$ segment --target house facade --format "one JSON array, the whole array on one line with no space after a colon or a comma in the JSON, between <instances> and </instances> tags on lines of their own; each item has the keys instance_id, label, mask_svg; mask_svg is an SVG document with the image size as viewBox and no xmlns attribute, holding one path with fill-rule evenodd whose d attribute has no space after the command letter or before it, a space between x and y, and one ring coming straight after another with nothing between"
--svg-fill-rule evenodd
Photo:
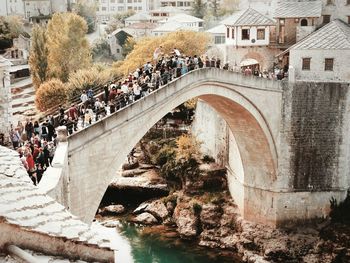
<instances>
[{"instance_id":1,"label":"house facade","mask_svg":"<svg viewBox=\"0 0 350 263\"><path fill-rule=\"evenodd\" d=\"M124 54L123 49L126 42L129 37L133 37L131 35L124 30L122 29L117 29L109 35L107 37L107 41L110 47L111 55L113 55L116 60L120 60L124 59Z\"/></svg>"},{"instance_id":2,"label":"house facade","mask_svg":"<svg viewBox=\"0 0 350 263\"><path fill-rule=\"evenodd\" d=\"M115 14L127 11L135 11L136 13L141 12L145 12L149 10L149 1L147 0L95 0L97 8L96 13L97 16L102 20L109 20L110 17Z\"/></svg>"},{"instance_id":3,"label":"house facade","mask_svg":"<svg viewBox=\"0 0 350 263\"><path fill-rule=\"evenodd\" d=\"M320 29L316 31L301 41L289 48L286 52L289 52L289 81L306 81L329 82L350 82L350 69L349 65L350 57L350 26L344 22L338 19L329 23Z\"/></svg>"}]
</instances>

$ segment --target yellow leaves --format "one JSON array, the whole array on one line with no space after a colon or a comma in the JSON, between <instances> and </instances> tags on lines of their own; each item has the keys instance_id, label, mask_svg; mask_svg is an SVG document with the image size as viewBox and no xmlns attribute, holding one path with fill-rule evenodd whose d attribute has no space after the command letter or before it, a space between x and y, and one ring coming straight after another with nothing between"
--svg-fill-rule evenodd
<instances>
[{"instance_id":1,"label":"yellow leaves","mask_svg":"<svg viewBox=\"0 0 350 263\"><path fill-rule=\"evenodd\" d=\"M201 143L194 137L189 134L186 134L181 136L176 140L177 148L176 153L176 157L177 161L182 159L187 160L201 156L200 155L200 147Z\"/></svg>"},{"instance_id":2,"label":"yellow leaves","mask_svg":"<svg viewBox=\"0 0 350 263\"><path fill-rule=\"evenodd\" d=\"M89 66L91 62L91 57L89 45L85 35L87 31L87 25L84 19L78 15L73 13L58 13L53 15L52 19L48 22L47 34L49 53L48 58L49 70L52 76L55 76L65 82L67 81L70 73L82 68Z\"/></svg>"},{"instance_id":3,"label":"yellow leaves","mask_svg":"<svg viewBox=\"0 0 350 263\"><path fill-rule=\"evenodd\" d=\"M180 50L181 53L189 56L200 55L204 54L208 46L209 40L210 39L207 33L202 32L184 31L177 31L163 36L155 37L148 37L141 39L135 44L134 48L130 54L125 59L122 64L114 64L113 66L115 70L125 75L146 63L148 61L153 61L153 54L156 48L162 45L162 52L165 54L170 54L175 47Z\"/></svg>"},{"instance_id":4,"label":"yellow leaves","mask_svg":"<svg viewBox=\"0 0 350 263\"><path fill-rule=\"evenodd\" d=\"M110 72L108 70L101 68L101 65L96 66L88 69L81 69L73 73L69 76L69 81L67 93L68 93L68 97L71 98L78 94L80 94L83 90L97 86L103 85L107 83L111 78Z\"/></svg>"},{"instance_id":5,"label":"yellow leaves","mask_svg":"<svg viewBox=\"0 0 350 263\"><path fill-rule=\"evenodd\" d=\"M36 106L40 111L44 111L64 103L66 101L67 95L65 85L58 79L52 79L40 85L39 89L36 91L36 95L35 102Z\"/></svg>"}]
</instances>

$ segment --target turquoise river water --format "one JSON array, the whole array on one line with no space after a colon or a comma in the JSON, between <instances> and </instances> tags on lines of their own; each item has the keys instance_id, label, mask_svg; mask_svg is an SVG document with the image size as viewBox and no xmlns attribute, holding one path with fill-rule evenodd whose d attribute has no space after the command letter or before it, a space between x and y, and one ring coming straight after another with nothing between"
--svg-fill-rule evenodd
<instances>
[{"instance_id":1,"label":"turquoise river water","mask_svg":"<svg viewBox=\"0 0 350 263\"><path fill-rule=\"evenodd\" d=\"M118 249L116 257L116 262L127 263L230 263L237 263L242 262L233 252L216 249L203 248L197 245L195 241L185 241L180 239L175 231L164 226L154 227L147 227L135 226L134 224L118 222L117 227L109 230L115 231L113 235L115 245Z\"/></svg>"}]
</instances>

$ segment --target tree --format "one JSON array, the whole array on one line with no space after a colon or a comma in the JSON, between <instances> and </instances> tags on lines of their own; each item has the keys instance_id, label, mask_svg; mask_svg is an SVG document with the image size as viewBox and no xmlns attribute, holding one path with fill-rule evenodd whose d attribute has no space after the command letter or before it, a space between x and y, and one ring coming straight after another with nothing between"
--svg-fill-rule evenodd
<instances>
[{"instance_id":1,"label":"tree","mask_svg":"<svg viewBox=\"0 0 350 263\"><path fill-rule=\"evenodd\" d=\"M95 3L91 3L88 1L84 0L80 0L75 4L74 9L77 14L84 18L87 24L88 28L88 29L87 33L91 33L95 31L96 10L96 5Z\"/></svg>"},{"instance_id":2,"label":"tree","mask_svg":"<svg viewBox=\"0 0 350 263\"><path fill-rule=\"evenodd\" d=\"M141 39L135 44L134 48L125 59L123 62L115 63L113 65L114 70L121 74L126 74L134 70L147 62L153 60L153 53L155 49L161 45L162 47L162 51L166 54L170 54L174 47L178 48L182 53L191 56L204 54L208 47L209 39L210 39L207 33L202 32L186 31L179 31L171 33L162 36L154 37L148 37Z\"/></svg>"},{"instance_id":3,"label":"tree","mask_svg":"<svg viewBox=\"0 0 350 263\"><path fill-rule=\"evenodd\" d=\"M201 0L194 0L192 7L192 15L194 16L202 19L205 15L206 11L206 4Z\"/></svg>"},{"instance_id":4,"label":"tree","mask_svg":"<svg viewBox=\"0 0 350 263\"><path fill-rule=\"evenodd\" d=\"M36 95L35 102L37 108L41 111L45 111L52 108L57 106L66 102L67 96L65 85L58 79L52 79L40 85L39 89L36 91Z\"/></svg>"},{"instance_id":5,"label":"tree","mask_svg":"<svg viewBox=\"0 0 350 263\"><path fill-rule=\"evenodd\" d=\"M128 37L123 46L123 51L122 55L125 57L133 50L136 43L135 39L132 37Z\"/></svg>"},{"instance_id":6,"label":"tree","mask_svg":"<svg viewBox=\"0 0 350 263\"><path fill-rule=\"evenodd\" d=\"M13 42L12 41L13 39L18 37L21 34L25 32L23 27L23 23L20 17L16 16L0 16L0 49L5 49L11 47Z\"/></svg>"},{"instance_id":7,"label":"tree","mask_svg":"<svg viewBox=\"0 0 350 263\"><path fill-rule=\"evenodd\" d=\"M72 98L80 93L84 90L98 86L104 85L105 84L112 79L112 77L109 70L99 65L97 65L91 68L81 69L73 73L69 77L69 81L67 90L67 94L68 98Z\"/></svg>"},{"instance_id":8,"label":"tree","mask_svg":"<svg viewBox=\"0 0 350 263\"><path fill-rule=\"evenodd\" d=\"M212 16L213 16L216 21L218 21L219 16L220 8L219 0L210 0L210 12Z\"/></svg>"},{"instance_id":9,"label":"tree","mask_svg":"<svg viewBox=\"0 0 350 263\"><path fill-rule=\"evenodd\" d=\"M46 29L41 26L35 26L32 31L30 55L29 58L29 64L32 78L35 89L38 89L40 85L48 79L48 53L46 33Z\"/></svg>"},{"instance_id":10,"label":"tree","mask_svg":"<svg viewBox=\"0 0 350 263\"><path fill-rule=\"evenodd\" d=\"M87 29L87 25L84 19L78 15L73 13L58 13L53 15L52 19L49 21L47 31L47 40L49 53L48 60L49 70L50 74L64 82L67 82L70 73L89 66L91 62L91 56L88 41L86 38Z\"/></svg>"}]
</instances>

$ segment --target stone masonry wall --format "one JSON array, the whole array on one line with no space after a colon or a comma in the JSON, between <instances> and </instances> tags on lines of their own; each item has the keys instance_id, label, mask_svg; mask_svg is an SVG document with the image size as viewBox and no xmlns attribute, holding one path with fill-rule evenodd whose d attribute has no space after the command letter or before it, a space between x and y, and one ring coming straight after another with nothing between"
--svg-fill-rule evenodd
<instances>
[{"instance_id":1,"label":"stone masonry wall","mask_svg":"<svg viewBox=\"0 0 350 263\"><path fill-rule=\"evenodd\" d=\"M348 124L348 107L349 103L348 94L349 84L327 83L297 83L293 84L289 83L289 87L285 84L284 97L284 108L281 134L285 144L283 152L280 157L286 161L288 157L289 166L290 184L291 188L300 191L326 191L330 189L336 189L340 187L346 187L346 185L340 185L340 179L347 176L347 164L348 140L344 133Z\"/></svg>"}]
</instances>

